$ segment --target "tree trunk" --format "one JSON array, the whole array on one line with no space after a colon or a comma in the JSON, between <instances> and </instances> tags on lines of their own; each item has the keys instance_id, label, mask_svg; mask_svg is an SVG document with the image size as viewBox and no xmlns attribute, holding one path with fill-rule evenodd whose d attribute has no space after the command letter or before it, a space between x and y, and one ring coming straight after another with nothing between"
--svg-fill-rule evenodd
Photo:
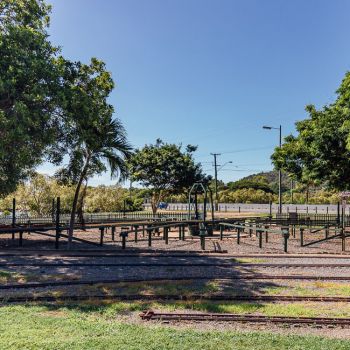
<instances>
[{"instance_id":1,"label":"tree trunk","mask_svg":"<svg viewBox=\"0 0 350 350\"><path fill-rule=\"evenodd\" d=\"M68 250L70 250L71 249L73 234L74 231L75 217L80 190L82 183L86 175L89 164L90 158L90 156L88 156L85 164L80 177L75 191L73 203L72 207L70 223L69 223L68 244Z\"/></svg>"},{"instance_id":2,"label":"tree trunk","mask_svg":"<svg viewBox=\"0 0 350 350\"><path fill-rule=\"evenodd\" d=\"M77 211L78 219L81 224L83 227L83 229L85 224L84 220L83 211L84 202L86 194L87 188L87 179L85 179L85 184L82 191L77 204Z\"/></svg>"},{"instance_id":3,"label":"tree trunk","mask_svg":"<svg viewBox=\"0 0 350 350\"><path fill-rule=\"evenodd\" d=\"M151 200L151 206L153 215L155 215L157 212L158 206L158 202L156 197L156 193L153 193Z\"/></svg>"}]
</instances>

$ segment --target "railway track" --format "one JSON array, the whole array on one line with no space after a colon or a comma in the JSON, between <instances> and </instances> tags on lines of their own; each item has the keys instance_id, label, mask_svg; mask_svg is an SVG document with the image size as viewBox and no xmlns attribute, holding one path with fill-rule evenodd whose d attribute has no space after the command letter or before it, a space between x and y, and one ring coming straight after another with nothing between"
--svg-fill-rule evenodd
<instances>
[{"instance_id":1,"label":"railway track","mask_svg":"<svg viewBox=\"0 0 350 350\"><path fill-rule=\"evenodd\" d=\"M12 296L0 297L0 303L16 303L39 302L85 301L98 300L139 301L182 301L196 301L200 300L207 301L224 301L228 302L235 301L253 302L257 301L264 302L315 302L350 302L350 297L334 297L324 296L320 297L310 296L279 296L275 295L271 296L267 295L208 295L194 294L184 295L178 294L166 295L144 294L130 294L108 295L99 295L72 295L50 296Z\"/></svg>"},{"instance_id":2,"label":"railway track","mask_svg":"<svg viewBox=\"0 0 350 350\"><path fill-rule=\"evenodd\" d=\"M273 316L246 315L236 314L205 313L168 313L156 312L149 310L140 314L140 317L144 320L176 321L209 321L254 323L268 323L291 324L305 324L310 325L333 326L350 326L350 318L332 318L310 317L295 317Z\"/></svg>"},{"instance_id":3,"label":"railway track","mask_svg":"<svg viewBox=\"0 0 350 350\"><path fill-rule=\"evenodd\" d=\"M225 275L221 276L217 275L210 277L206 276L178 277L171 278L167 277L162 277L138 279L127 278L94 280L81 280L59 281L37 282L6 284L0 285L0 290L19 289L40 288L60 286L86 285L109 284L113 284L127 282L142 282L165 281L190 281L203 280L207 281L216 280L230 281L237 280L296 280L343 281L350 281L350 276L324 276L290 275L255 275L246 274L242 275L230 276Z\"/></svg>"},{"instance_id":4,"label":"railway track","mask_svg":"<svg viewBox=\"0 0 350 350\"><path fill-rule=\"evenodd\" d=\"M162 251L150 248L148 249L140 249L128 248L127 252L122 250L112 249L102 249L98 250L92 249L64 251L54 250L46 249L48 250L0 250L0 258L5 257L77 257L144 257L148 256L153 257L185 257L192 258L211 257L240 258L284 258L303 259L307 258L320 259L350 259L350 254L348 253L339 254L329 253L297 253L299 254L286 253L282 254L273 252L274 253L230 254L217 251L188 250L178 251Z\"/></svg>"},{"instance_id":5,"label":"railway track","mask_svg":"<svg viewBox=\"0 0 350 350\"><path fill-rule=\"evenodd\" d=\"M72 262L36 263L29 262L21 263L0 263L0 267L67 267L65 268L74 267L148 267L218 267L223 268L246 267L275 268L349 268L350 264L285 264L273 263L269 264L263 263L194 263L191 262L187 263L151 263L146 261L141 263L102 263L78 263Z\"/></svg>"}]
</instances>

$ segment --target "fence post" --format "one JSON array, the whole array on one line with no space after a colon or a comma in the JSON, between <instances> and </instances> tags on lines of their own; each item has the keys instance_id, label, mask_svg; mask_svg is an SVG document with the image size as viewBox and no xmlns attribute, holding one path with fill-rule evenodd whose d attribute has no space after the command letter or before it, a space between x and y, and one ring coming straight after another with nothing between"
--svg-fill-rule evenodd
<instances>
[{"instance_id":1,"label":"fence post","mask_svg":"<svg viewBox=\"0 0 350 350\"><path fill-rule=\"evenodd\" d=\"M148 228L147 227L148 239L148 246L151 247L152 245L152 230Z\"/></svg>"},{"instance_id":2,"label":"fence post","mask_svg":"<svg viewBox=\"0 0 350 350\"><path fill-rule=\"evenodd\" d=\"M241 228L238 228L237 231L237 243L239 246L240 242L240 236Z\"/></svg>"},{"instance_id":3,"label":"fence post","mask_svg":"<svg viewBox=\"0 0 350 350\"><path fill-rule=\"evenodd\" d=\"M122 238L122 249L125 250L126 246L126 239L128 235L128 231L122 231L120 234L120 235Z\"/></svg>"},{"instance_id":4,"label":"fence post","mask_svg":"<svg viewBox=\"0 0 350 350\"><path fill-rule=\"evenodd\" d=\"M268 243L268 231L267 231L269 227L270 226L264 226L265 230L266 230L265 233L265 242Z\"/></svg>"},{"instance_id":5,"label":"fence post","mask_svg":"<svg viewBox=\"0 0 350 350\"><path fill-rule=\"evenodd\" d=\"M164 228L165 243L167 246L168 242L168 232L169 228L167 227Z\"/></svg>"},{"instance_id":6,"label":"fence post","mask_svg":"<svg viewBox=\"0 0 350 350\"><path fill-rule=\"evenodd\" d=\"M138 239L138 227L139 227L138 225L134 225L134 242L137 243Z\"/></svg>"},{"instance_id":7,"label":"fence post","mask_svg":"<svg viewBox=\"0 0 350 350\"><path fill-rule=\"evenodd\" d=\"M104 231L104 227L99 227L100 233L100 243L101 247L103 245Z\"/></svg>"},{"instance_id":8,"label":"fence post","mask_svg":"<svg viewBox=\"0 0 350 350\"><path fill-rule=\"evenodd\" d=\"M112 241L115 241L115 231L116 227L114 226L112 226L111 229Z\"/></svg>"},{"instance_id":9,"label":"fence post","mask_svg":"<svg viewBox=\"0 0 350 350\"><path fill-rule=\"evenodd\" d=\"M304 228L300 228L300 244L302 248L304 244Z\"/></svg>"},{"instance_id":10,"label":"fence post","mask_svg":"<svg viewBox=\"0 0 350 350\"><path fill-rule=\"evenodd\" d=\"M16 200L17 199L13 198L12 205L12 228L14 228L16 224ZM12 232L12 240L16 239L15 238L15 234L16 233Z\"/></svg>"},{"instance_id":11,"label":"fence post","mask_svg":"<svg viewBox=\"0 0 350 350\"><path fill-rule=\"evenodd\" d=\"M286 228L282 228L283 235L284 241L284 252L287 253L288 247L288 240L290 235L289 233L289 229L288 227Z\"/></svg>"},{"instance_id":12,"label":"fence post","mask_svg":"<svg viewBox=\"0 0 350 350\"><path fill-rule=\"evenodd\" d=\"M23 230L20 230L19 233L19 246L22 247L23 243L22 238L23 240Z\"/></svg>"},{"instance_id":13,"label":"fence post","mask_svg":"<svg viewBox=\"0 0 350 350\"><path fill-rule=\"evenodd\" d=\"M58 249L59 247L60 229L60 197L57 197L56 202L56 230L55 245L55 249Z\"/></svg>"},{"instance_id":14,"label":"fence post","mask_svg":"<svg viewBox=\"0 0 350 350\"><path fill-rule=\"evenodd\" d=\"M259 242L259 248L262 248L262 233L261 229L258 230Z\"/></svg>"},{"instance_id":15,"label":"fence post","mask_svg":"<svg viewBox=\"0 0 350 350\"><path fill-rule=\"evenodd\" d=\"M220 240L223 240L223 232L224 228L223 225L220 225Z\"/></svg>"}]
</instances>

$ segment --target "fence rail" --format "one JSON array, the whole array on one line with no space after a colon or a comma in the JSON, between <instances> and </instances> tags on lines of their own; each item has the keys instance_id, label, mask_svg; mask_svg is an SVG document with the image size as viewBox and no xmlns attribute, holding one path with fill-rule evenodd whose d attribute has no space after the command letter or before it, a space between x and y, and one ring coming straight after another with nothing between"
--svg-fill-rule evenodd
<instances>
[{"instance_id":1,"label":"fence rail","mask_svg":"<svg viewBox=\"0 0 350 350\"><path fill-rule=\"evenodd\" d=\"M274 214L278 212L278 204L263 204L253 203L249 204L243 203L220 203L218 206L218 210L221 212L241 212L266 213L270 213ZM320 214L336 214L338 211L338 204L283 204L282 208L282 212L285 213L293 212L311 214L311 213ZM188 211L188 203L168 203L167 211ZM346 214L350 215L350 205L346 209ZM203 210L203 205L201 202L198 206L199 210ZM207 206L207 211L211 210L210 202ZM145 209L149 209L151 207L145 204Z\"/></svg>"},{"instance_id":2,"label":"fence rail","mask_svg":"<svg viewBox=\"0 0 350 350\"><path fill-rule=\"evenodd\" d=\"M98 223L105 223L123 221L148 220L172 220L170 219L179 220L189 220L188 213L170 212L154 214L149 212L126 212L104 213L87 213L82 216L85 224ZM15 224L49 224L55 223L56 218L55 215L38 216L24 215L17 214L15 218ZM7 216L0 216L0 225L11 225L13 222L13 218L11 214ZM70 219L70 214L60 214L60 223L69 223ZM76 215L76 224L82 224L80 218Z\"/></svg>"}]
</instances>

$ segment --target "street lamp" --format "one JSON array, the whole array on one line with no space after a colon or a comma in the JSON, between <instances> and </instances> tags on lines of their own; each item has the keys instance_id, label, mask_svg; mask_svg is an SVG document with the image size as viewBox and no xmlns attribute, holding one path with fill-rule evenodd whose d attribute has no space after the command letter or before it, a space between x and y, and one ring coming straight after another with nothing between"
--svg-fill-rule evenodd
<instances>
[{"instance_id":1,"label":"street lamp","mask_svg":"<svg viewBox=\"0 0 350 350\"><path fill-rule=\"evenodd\" d=\"M219 172L225 165L230 164L233 162L231 161L227 161L229 162L225 162L218 170Z\"/></svg>"},{"instance_id":2,"label":"street lamp","mask_svg":"<svg viewBox=\"0 0 350 350\"><path fill-rule=\"evenodd\" d=\"M279 213L282 213L282 192L281 188L282 178L282 173L280 168L278 173L279 177ZM272 130L279 130L279 146L281 149L282 143L282 129L281 124L279 127L263 126L263 129Z\"/></svg>"}]
</instances>

